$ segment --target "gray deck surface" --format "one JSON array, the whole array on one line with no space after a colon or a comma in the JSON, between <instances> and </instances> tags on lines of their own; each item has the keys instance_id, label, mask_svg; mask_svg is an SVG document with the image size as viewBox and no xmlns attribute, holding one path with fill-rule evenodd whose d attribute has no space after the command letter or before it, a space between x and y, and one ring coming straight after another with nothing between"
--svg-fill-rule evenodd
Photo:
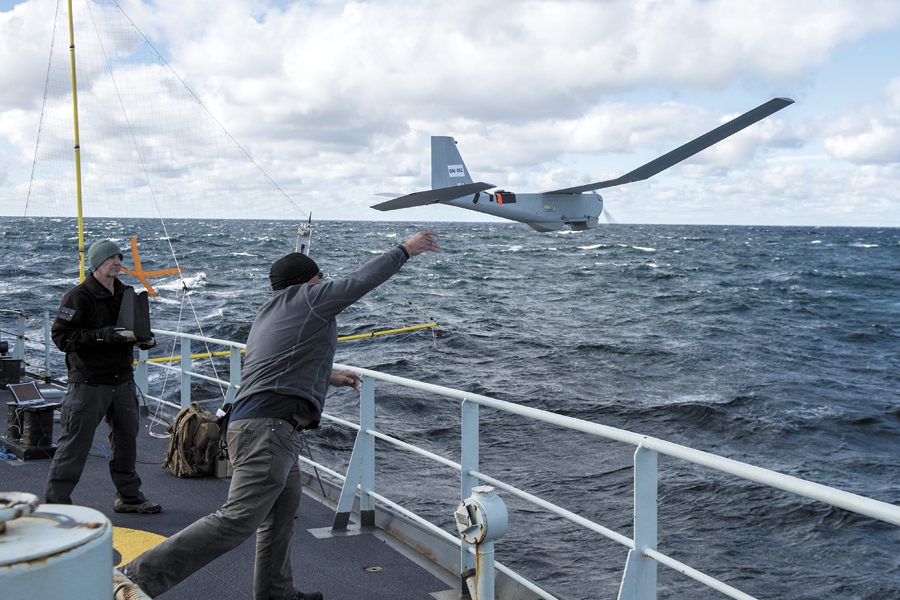
<instances>
[{"instance_id":1,"label":"gray deck surface","mask_svg":"<svg viewBox=\"0 0 900 600\"><path fill-rule=\"evenodd\" d=\"M387 599L394 600L415 599L458 598L458 590L452 591L452 576L422 566L396 549L398 543L382 532L326 537L316 537L310 531L330 528L334 510L318 500L306 490L295 526L292 563L296 587L303 591L320 590L327 600ZM211 477L180 479L160 467L169 441L149 436L150 418L144 418L138 440L138 472L143 481L142 490L148 498L162 505L164 511L155 515L117 514L112 511L115 494L104 453L108 446L106 424L100 424L95 435L95 449L88 460L81 480L73 495L73 502L99 511L108 517L114 526L145 531L168 537L200 518L217 510L226 499L230 480ZM213 562L162 596L165 600L251 599L255 543L255 534L236 549ZM42 498L50 460L14 461L0 463L0 490L33 493ZM6 422L5 404L13 399L7 390L0 390L4 429ZM153 433L165 434L164 426L153 424ZM60 433L58 423L54 423L54 442ZM366 567L383 567L381 571L369 572ZM117 551L113 562L119 563L120 556Z\"/></svg>"}]
</instances>

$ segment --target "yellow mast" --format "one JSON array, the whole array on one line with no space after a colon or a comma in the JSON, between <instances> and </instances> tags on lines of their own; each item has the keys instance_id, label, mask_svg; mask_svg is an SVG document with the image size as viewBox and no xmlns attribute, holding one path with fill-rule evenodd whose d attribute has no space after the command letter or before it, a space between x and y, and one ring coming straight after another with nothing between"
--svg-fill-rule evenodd
<instances>
[{"instance_id":1,"label":"yellow mast","mask_svg":"<svg viewBox=\"0 0 900 600\"><path fill-rule=\"evenodd\" d=\"M85 277L85 260L83 226L82 207L80 151L78 117L75 57L74 32L72 10L72 0L68 0L68 10L70 47L70 55L73 98L75 150L76 183L77 201L78 236L80 267L80 277L79 282L83 282Z\"/></svg>"}]
</instances>

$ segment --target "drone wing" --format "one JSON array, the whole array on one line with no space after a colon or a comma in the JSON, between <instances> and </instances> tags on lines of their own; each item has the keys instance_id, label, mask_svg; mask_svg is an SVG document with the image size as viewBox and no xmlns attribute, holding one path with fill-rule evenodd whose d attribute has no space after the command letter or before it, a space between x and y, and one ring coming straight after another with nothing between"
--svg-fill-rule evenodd
<instances>
[{"instance_id":1,"label":"drone wing","mask_svg":"<svg viewBox=\"0 0 900 600\"><path fill-rule=\"evenodd\" d=\"M546 194L575 194L645 180L661 172L759 121L792 104L794 100L787 98L775 98L656 159L616 179L546 192Z\"/></svg>"},{"instance_id":2,"label":"drone wing","mask_svg":"<svg viewBox=\"0 0 900 600\"><path fill-rule=\"evenodd\" d=\"M448 201L467 196L496 187L492 184L479 182L468 184L417 192L374 205L370 207L382 211L387 211L413 207Z\"/></svg>"}]
</instances>

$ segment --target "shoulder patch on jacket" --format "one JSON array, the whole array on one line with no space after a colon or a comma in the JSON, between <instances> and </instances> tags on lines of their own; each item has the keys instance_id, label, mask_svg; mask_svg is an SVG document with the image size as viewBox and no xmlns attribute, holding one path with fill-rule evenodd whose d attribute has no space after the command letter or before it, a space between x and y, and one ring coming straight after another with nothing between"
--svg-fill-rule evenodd
<instances>
[{"instance_id":1,"label":"shoulder patch on jacket","mask_svg":"<svg viewBox=\"0 0 900 600\"><path fill-rule=\"evenodd\" d=\"M66 321L71 321L74 317L76 312L74 309L66 307L61 307L58 313L57 318Z\"/></svg>"}]
</instances>

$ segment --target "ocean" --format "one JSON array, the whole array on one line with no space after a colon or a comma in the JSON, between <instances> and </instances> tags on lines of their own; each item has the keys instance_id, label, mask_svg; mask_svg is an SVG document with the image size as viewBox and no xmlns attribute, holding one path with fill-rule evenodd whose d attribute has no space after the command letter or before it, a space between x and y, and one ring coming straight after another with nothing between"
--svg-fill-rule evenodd
<instances>
[{"instance_id":1,"label":"ocean","mask_svg":"<svg viewBox=\"0 0 900 600\"><path fill-rule=\"evenodd\" d=\"M339 343L337 361L437 384L645 434L897 505L900 493L900 228L607 225L591 231L539 234L519 224L332 222L315 223L311 254L328 278L338 277L425 227L437 230L443 252L415 257L391 280L339 316L340 335L367 333L438 321L441 338L426 330ZM661 456L659 463L659 550L758 598L900 599L900 532L897 527ZM269 297L268 267L294 247L297 223L280 221L167 221L168 239L157 220L88 219L85 243L109 236L125 248L135 234L144 270L173 268L169 242L184 272L184 285L174 276L150 279L160 296L150 300L153 326L245 342L257 308ZM481 421L481 470L628 536L632 535L632 448L484 409ZM615 598L628 550L505 495L510 512L509 533L496 543L497 559L566 598ZM31 318L54 313L62 294L77 282L77 239L73 219L0 218L0 308L21 310ZM459 461L459 403L379 384L376 388L378 429ZM378 491L455 532L451 518L459 499L458 473L378 444ZM308 437L313 458L340 470L346 464L355 434L326 421ZM722 598L720 594L660 565L658 598ZM348 390L334 390L325 411L357 421L359 400ZM178 382L161 370L151 376L151 394L176 395ZM222 402L218 388L197 383L192 394L212 406ZM172 353L171 340L161 339L154 356ZM30 336L44 337L38 319L29 319ZM62 356L51 358L51 371L64 376ZM13 329L9 313L0 313L3 331Z\"/></svg>"}]
</instances>

